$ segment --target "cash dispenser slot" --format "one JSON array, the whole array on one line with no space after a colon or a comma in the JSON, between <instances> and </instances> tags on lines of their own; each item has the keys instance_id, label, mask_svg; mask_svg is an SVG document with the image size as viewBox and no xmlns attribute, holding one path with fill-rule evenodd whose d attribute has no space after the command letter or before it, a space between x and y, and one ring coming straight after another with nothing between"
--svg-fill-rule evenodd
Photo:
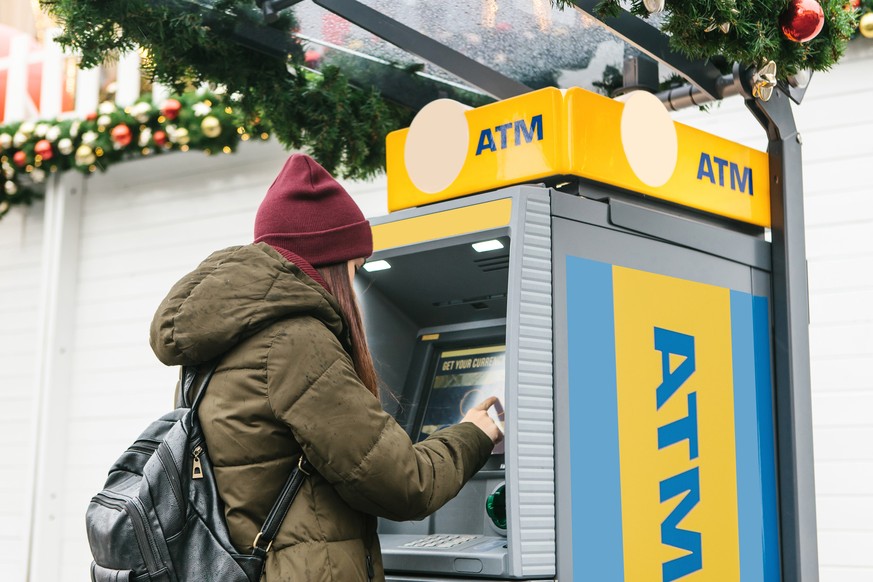
<instances>
[{"instance_id":1,"label":"cash dispenser slot","mask_svg":"<svg viewBox=\"0 0 873 582\"><path fill-rule=\"evenodd\" d=\"M362 270L356 280L374 362L382 384L383 404L416 443L443 427L459 422L468 409L488 396L497 396L501 404L491 411L496 422L506 431L506 323L510 241L505 229L497 232L482 233L422 244L376 255L369 262L385 261L380 271ZM499 577L507 575L506 455L501 442L483 468L452 501L424 520L412 522L379 521L379 532L385 570L390 580L408 580L403 576L450 575L469 577Z\"/></svg>"}]
</instances>

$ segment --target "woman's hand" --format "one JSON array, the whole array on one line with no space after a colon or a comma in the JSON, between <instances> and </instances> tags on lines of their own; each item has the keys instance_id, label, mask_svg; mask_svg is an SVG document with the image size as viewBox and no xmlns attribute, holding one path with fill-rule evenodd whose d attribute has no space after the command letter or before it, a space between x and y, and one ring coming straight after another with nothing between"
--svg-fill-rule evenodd
<instances>
[{"instance_id":1,"label":"woman's hand","mask_svg":"<svg viewBox=\"0 0 873 582\"><path fill-rule=\"evenodd\" d=\"M503 434L488 413L488 409L496 404L498 401L497 397L491 396L469 410L462 419L461 423L468 422L472 423L485 433L492 441L495 445L503 439Z\"/></svg>"}]
</instances>

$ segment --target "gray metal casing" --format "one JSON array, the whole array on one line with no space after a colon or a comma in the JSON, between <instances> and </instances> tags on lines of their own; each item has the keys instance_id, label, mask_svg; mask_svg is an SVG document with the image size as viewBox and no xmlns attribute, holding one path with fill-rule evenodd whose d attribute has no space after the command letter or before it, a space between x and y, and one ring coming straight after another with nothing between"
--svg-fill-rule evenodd
<instances>
[{"instance_id":1,"label":"gray metal casing","mask_svg":"<svg viewBox=\"0 0 873 582\"><path fill-rule=\"evenodd\" d=\"M378 289L376 273L359 282L359 295L377 370L382 378L396 382L388 388L402 393L397 383L408 374L409 342L420 334L493 324L502 320L506 327L506 447L505 480L507 484L507 548L502 578L553 577L555 572L555 535L552 318L551 225L548 189L532 186L518 186L469 198L394 213L371 221L375 225L505 198L512 199L511 221L508 227L376 252L371 260L396 258L508 234L510 238L506 307L503 317L457 324L431 326L423 325L397 310ZM383 537L390 531L395 534L427 533L440 518L441 512L484 515L484 498L473 496L474 502L466 500L463 490L458 498L436 513L428 524L390 524L383 521L380 527ZM448 560L434 559L434 575L458 573L446 568ZM387 569L393 562L391 550L382 544ZM397 404L389 399L384 403L389 411L397 412ZM432 272L434 277L445 277L451 265L445 265L446 270ZM467 505L463 510L452 506L460 500ZM485 487L502 480L491 476ZM466 489L482 487L473 480ZM484 527L481 533L495 535Z\"/></svg>"},{"instance_id":2,"label":"gray metal casing","mask_svg":"<svg viewBox=\"0 0 873 582\"><path fill-rule=\"evenodd\" d=\"M418 334L505 323L507 354L507 448L505 471L509 500L505 569L502 576L485 569L478 578L558 580L587 579L573 570L570 481L569 468L572 458L585 452L571 450L568 411L567 295L566 260L570 255L741 291L770 299L771 306L779 300L771 296L771 245L762 232L704 219L666 204L623 196L601 186L583 185L578 196L539 186L519 186L397 213L371 221L375 225L510 197L513 214L508 227L384 250L374 255L374 259L408 256L498 236L510 236L505 316L424 328L404 317L385 317L392 309L368 280L361 283L362 303L368 329L372 326L374 351L382 377L405 378L409 352L401 340ZM388 579L397 582L436 581L460 575L446 561L419 558L414 574L388 570ZM468 499L464 491L442 511L482 513L480 492ZM427 534L433 522L392 529L382 522L382 533ZM470 490L490 489L501 477L492 473L467 485ZM392 564L390 549L385 548L387 568ZM777 424L780 439L791 437Z\"/></svg>"}]
</instances>

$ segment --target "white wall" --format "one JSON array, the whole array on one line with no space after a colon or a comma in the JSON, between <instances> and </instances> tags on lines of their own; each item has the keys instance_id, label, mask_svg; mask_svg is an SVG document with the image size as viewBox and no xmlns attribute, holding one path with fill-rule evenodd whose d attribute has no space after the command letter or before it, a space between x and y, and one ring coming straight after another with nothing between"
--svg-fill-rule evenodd
<instances>
[{"instance_id":1,"label":"white wall","mask_svg":"<svg viewBox=\"0 0 873 582\"><path fill-rule=\"evenodd\" d=\"M819 554L821 582L870 582L873 578L873 369L873 106L873 41L860 38L852 42L844 60L830 72L815 74L803 104L794 111L803 140L807 253L809 270L811 363ZM729 100L709 114L682 112L675 119L764 150L767 139L739 100Z\"/></svg>"},{"instance_id":2,"label":"white wall","mask_svg":"<svg viewBox=\"0 0 873 582\"><path fill-rule=\"evenodd\" d=\"M90 497L102 487L108 467L149 422L171 409L176 370L162 366L152 354L147 338L152 315L171 285L214 250L251 241L255 210L288 154L272 143L248 143L236 155L208 157L200 153L176 154L127 163L86 179L78 236L77 273L62 291L73 311L69 345L70 375L55 381L47 398L69 398L66 413L52 416L48 436L53 458L35 502L39 508L57 508L37 512L31 576L33 580L85 581L90 558L84 527L84 513ZM0 359L0 580L24 580L27 483L34 470L30 460L35 420L34 403L38 312L44 204L16 210L0 222ZM345 184L367 215L385 214L384 179Z\"/></svg>"},{"instance_id":3,"label":"white wall","mask_svg":"<svg viewBox=\"0 0 873 582\"><path fill-rule=\"evenodd\" d=\"M21 556L26 550L25 533L29 516L23 501L28 498L29 488L27 469L30 462L34 411L33 387L36 370L35 347L37 343L35 324L38 317L37 291L40 283L43 227L41 205L32 209L13 209L0 223L0 333L0 579L24 580L24 561Z\"/></svg>"}]
</instances>

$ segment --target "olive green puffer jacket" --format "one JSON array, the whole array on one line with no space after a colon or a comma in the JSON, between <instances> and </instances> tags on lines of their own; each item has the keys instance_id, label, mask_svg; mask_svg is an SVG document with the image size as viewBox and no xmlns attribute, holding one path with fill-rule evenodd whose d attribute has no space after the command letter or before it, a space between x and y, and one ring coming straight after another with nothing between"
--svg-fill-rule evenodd
<instances>
[{"instance_id":1,"label":"olive green puffer jacket","mask_svg":"<svg viewBox=\"0 0 873 582\"><path fill-rule=\"evenodd\" d=\"M151 327L151 344L158 358L167 365L197 365L223 355L200 408L200 417L233 542L239 550L250 551L254 538L302 450L319 472L307 479L281 527L267 558L266 581L349 582L384 579L374 515L396 520L422 519L451 499L486 460L493 446L488 437L470 422L448 428L415 445L358 379L348 353L348 332L335 299L319 285L266 244L254 244L216 252L174 286L157 311Z\"/></svg>"}]
</instances>

